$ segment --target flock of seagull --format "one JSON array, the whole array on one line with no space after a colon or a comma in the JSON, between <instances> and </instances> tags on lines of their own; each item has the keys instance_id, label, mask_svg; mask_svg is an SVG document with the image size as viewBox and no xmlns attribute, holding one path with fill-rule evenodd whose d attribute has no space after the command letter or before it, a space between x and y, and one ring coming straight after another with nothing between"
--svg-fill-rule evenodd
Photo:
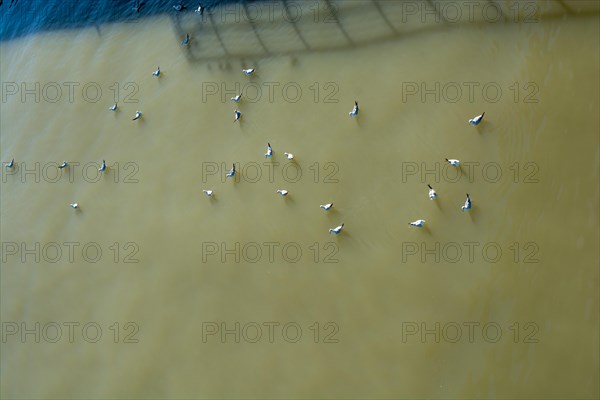
<instances>
[{"instance_id":1,"label":"flock of seagull","mask_svg":"<svg viewBox=\"0 0 600 400\"><path fill-rule=\"evenodd\" d=\"M469 194L467 192L465 202L463 206L461 206L461 211L469 211L472 207L472 202ZM483 113L473 118L468 120L469 124L475 126L482 122L485 112ZM410 226L419 227L419 228L424 226L426 221L423 219L419 219L409 223ZM428 184L429 189L428 194L430 200L434 200L437 198L437 194L435 190ZM450 159L446 158L445 160L452 166L458 168L460 167L460 161L456 159Z\"/></svg>"},{"instance_id":2,"label":"flock of seagull","mask_svg":"<svg viewBox=\"0 0 600 400\"><path fill-rule=\"evenodd\" d=\"M461 209L466 212L472 208L472 202L469 194L467 192L465 202ZM468 120L470 125L478 125L483 119L485 112ZM349 113L350 118L359 116L359 107L356 100L352 109ZM425 219L419 219L409 223L410 226L422 228L425 224ZM342 224L333 228L329 229L329 233L338 235L344 227L344 222ZM430 200L434 200L438 197L436 191L428 184L429 189L428 194ZM458 159L445 159L452 167L460 168L460 162ZM273 155L273 150L270 143L267 143L267 150L265 154L265 158L271 158ZM226 174L226 178L233 178L236 173L235 162L230 171ZM241 112L235 108L234 113L234 123L240 120L242 116ZM254 74L255 68L242 69L243 73L248 76ZM107 170L106 160L102 160L102 163L98 171L102 173ZM242 93L230 98L233 102L238 103L241 101ZM333 207L333 202L319 206L324 210L327 211ZM283 197L290 193L284 189L279 189L275 192ZM181 45L188 46L190 42L190 37L187 33ZM213 190L204 189L203 192L206 196L211 197L215 195ZM142 118L142 112L138 110L132 119L134 121ZM293 153L283 152L284 156L290 161L294 159ZM161 73L160 67L157 65L157 69L151 74L156 77L160 77ZM14 157L11 161L5 164L5 168L12 169L14 166ZM114 112L119 108L116 102L108 109ZM204 6L199 6L195 12L202 14L204 10ZM64 161L58 168L62 169L68 166L68 162ZM79 203L71 203L70 206L75 209L79 208ZM177 11L181 11L185 6L173 6Z\"/></svg>"},{"instance_id":3,"label":"flock of seagull","mask_svg":"<svg viewBox=\"0 0 600 400\"><path fill-rule=\"evenodd\" d=\"M465 202L463 206L461 206L462 211L469 211L472 207L472 202L469 194L467 192ZM473 118L468 120L469 124L475 126L482 122L485 112L483 113ZM409 223L409 225L416 227L423 227L426 221L422 219L417 220ZM437 198L437 194L435 190L428 184L429 189L428 194L430 200L434 200ZM447 162L454 167L459 168L460 166L460 161L456 159L450 159L446 158L446 162Z\"/></svg>"},{"instance_id":4,"label":"flock of seagull","mask_svg":"<svg viewBox=\"0 0 600 400\"><path fill-rule=\"evenodd\" d=\"M270 143L268 141L266 152L264 155L265 158L271 158L273 155L273 149ZM227 178L231 178L235 177L236 171L235 163L233 163L231 168L225 176ZM333 228L329 229L329 233L338 234L342 231L344 224L343 222L342 224ZM358 115L359 111L358 103L356 100L353 109L349 113L350 116L355 117ZM242 116L240 110L234 109L234 123L240 120L241 116ZM289 191L285 189L277 189L276 193L283 197L288 196ZM243 73L248 76L252 75L255 71L255 68L249 68L247 69L242 69ZM333 207L333 203L328 203L319 206L324 210L327 211ZM202 191L206 196L211 197L215 195L213 190L205 189ZM293 153L284 152L283 154L287 160L292 161L294 157ZM233 102L238 103L241 101L242 95L241 93L231 98ZM158 68L153 75L158 77L160 73L160 68Z\"/></svg>"}]
</instances>

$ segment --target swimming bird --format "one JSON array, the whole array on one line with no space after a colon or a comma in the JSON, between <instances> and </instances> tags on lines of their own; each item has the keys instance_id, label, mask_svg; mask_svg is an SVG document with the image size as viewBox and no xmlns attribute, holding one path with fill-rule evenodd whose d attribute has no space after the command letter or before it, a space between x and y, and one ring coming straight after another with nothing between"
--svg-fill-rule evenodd
<instances>
[{"instance_id":1,"label":"swimming bird","mask_svg":"<svg viewBox=\"0 0 600 400\"><path fill-rule=\"evenodd\" d=\"M242 69L242 72L247 75L251 75L255 72L255 68L250 68L248 69Z\"/></svg>"},{"instance_id":2,"label":"swimming bird","mask_svg":"<svg viewBox=\"0 0 600 400\"><path fill-rule=\"evenodd\" d=\"M212 197L213 195L213 191L211 190L203 190L203 192L207 195L205 196Z\"/></svg>"},{"instance_id":3,"label":"swimming bird","mask_svg":"<svg viewBox=\"0 0 600 400\"><path fill-rule=\"evenodd\" d=\"M290 153L284 152L284 154L287 158L289 160L293 160L294 156L294 155Z\"/></svg>"},{"instance_id":4,"label":"swimming bird","mask_svg":"<svg viewBox=\"0 0 600 400\"><path fill-rule=\"evenodd\" d=\"M422 219L420 219L413 222L410 222L409 225L417 227L423 227L426 221Z\"/></svg>"},{"instance_id":5,"label":"swimming bird","mask_svg":"<svg viewBox=\"0 0 600 400\"><path fill-rule=\"evenodd\" d=\"M333 207L333 203L327 203L329 204L321 205L320 204L320 208L321 208L326 211L327 211Z\"/></svg>"},{"instance_id":6,"label":"swimming bird","mask_svg":"<svg viewBox=\"0 0 600 400\"><path fill-rule=\"evenodd\" d=\"M358 103L359 102L355 101L355 104L351 112L349 112L349 115L353 117L358 115L359 111Z\"/></svg>"},{"instance_id":7,"label":"swimming bird","mask_svg":"<svg viewBox=\"0 0 600 400\"><path fill-rule=\"evenodd\" d=\"M437 195L434 189L428 184L429 192L429 196L430 200L434 200L437 196Z\"/></svg>"},{"instance_id":8,"label":"swimming bird","mask_svg":"<svg viewBox=\"0 0 600 400\"><path fill-rule=\"evenodd\" d=\"M107 168L105 160L102 160L102 164L100 168L99 167L98 171L103 172L104 172Z\"/></svg>"},{"instance_id":9,"label":"swimming bird","mask_svg":"<svg viewBox=\"0 0 600 400\"><path fill-rule=\"evenodd\" d=\"M471 119L468 120L469 124L474 125L478 125L482 120L484 116L485 112Z\"/></svg>"},{"instance_id":10,"label":"swimming bird","mask_svg":"<svg viewBox=\"0 0 600 400\"><path fill-rule=\"evenodd\" d=\"M136 111L134 118L131 120L137 120L142 117L142 112L138 111Z\"/></svg>"},{"instance_id":11,"label":"swimming bird","mask_svg":"<svg viewBox=\"0 0 600 400\"><path fill-rule=\"evenodd\" d=\"M444 159L451 165L455 167L459 167L460 163L460 161L456 159L446 159L448 158Z\"/></svg>"},{"instance_id":12,"label":"swimming bird","mask_svg":"<svg viewBox=\"0 0 600 400\"><path fill-rule=\"evenodd\" d=\"M461 207L462 211L467 211L471 209L472 207L472 203L469 195L468 193L466 194L467 198L465 202L464 206Z\"/></svg>"},{"instance_id":13,"label":"swimming bird","mask_svg":"<svg viewBox=\"0 0 600 400\"><path fill-rule=\"evenodd\" d=\"M14 164L14 157L10 162L5 164L6 167L9 168L13 168Z\"/></svg>"},{"instance_id":14,"label":"swimming bird","mask_svg":"<svg viewBox=\"0 0 600 400\"><path fill-rule=\"evenodd\" d=\"M280 189L276 191L276 192L282 196L286 196L288 195L288 191L284 189Z\"/></svg>"},{"instance_id":15,"label":"swimming bird","mask_svg":"<svg viewBox=\"0 0 600 400\"><path fill-rule=\"evenodd\" d=\"M117 103L116 102L113 106L109 107L109 110L114 111L116 111L118 107Z\"/></svg>"},{"instance_id":16,"label":"swimming bird","mask_svg":"<svg viewBox=\"0 0 600 400\"><path fill-rule=\"evenodd\" d=\"M160 68L161 67L157 66L157 70L152 73L152 75L158 77L160 74L161 73Z\"/></svg>"},{"instance_id":17,"label":"swimming bird","mask_svg":"<svg viewBox=\"0 0 600 400\"><path fill-rule=\"evenodd\" d=\"M78 203L71 203L70 206L74 209L78 208Z\"/></svg>"},{"instance_id":18,"label":"swimming bird","mask_svg":"<svg viewBox=\"0 0 600 400\"><path fill-rule=\"evenodd\" d=\"M234 111L234 116L235 118L233 122L235 123L236 121L240 120L241 116L241 111L240 113L237 109L235 110Z\"/></svg>"},{"instance_id":19,"label":"swimming bird","mask_svg":"<svg viewBox=\"0 0 600 400\"><path fill-rule=\"evenodd\" d=\"M203 13L205 9L206 8L202 5L200 3L198 7L194 12L199 14L202 15L203 15Z\"/></svg>"},{"instance_id":20,"label":"swimming bird","mask_svg":"<svg viewBox=\"0 0 600 400\"><path fill-rule=\"evenodd\" d=\"M268 143L267 150L267 152L265 154L265 158L267 158L268 156L268 158L272 157L272 152L273 154L272 148L270 144L271 143Z\"/></svg>"},{"instance_id":21,"label":"swimming bird","mask_svg":"<svg viewBox=\"0 0 600 400\"><path fill-rule=\"evenodd\" d=\"M178 5L173 5L173 7L177 12L178 10L178 12L183 10L187 7L185 5L181 4L176 4Z\"/></svg>"},{"instance_id":22,"label":"swimming bird","mask_svg":"<svg viewBox=\"0 0 600 400\"><path fill-rule=\"evenodd\" d=\"M344 223L334 228L330 229L329 228L329 233L339 234L344 226Z\"/></svg>"},{"instance_id":23,"label":"swimming bird","mask_svg":"<svg viewBox=\"0 0 600 400\"><path fill-rule=\"evenodd\" d=\"M59 166L58 168L62 169L68 166L68 165L67 161L62 161L64 162L60 165Z\"/></svg>"},{"instance_id":24,"label":"swimming bird","mask_svg":"<svg viewBox=\"0 0 600 400\"><path fill-rule=\"evenodd\" d=\"M242 94L239 94L231 98L231 100L237 103L239 102L242 96Z\"/></svg>"},{"instance_id":25,"label":"swimming bird","mask_svg":"<svg viewBox=\"0 0 600 400\"><path fill-rule=\"evenodd\" d=\"M226 178L229 177L234 177L235 175L236 170L235 168L235 164L232 164L232 169L226 174Z\"/></svg>"},{"instance_id":26,"label":"swimming bird","mask_svg":"<svg viewBox=\"0 0 600 400\"><path fill-rule=\"evenodd\" d=\"M184 40L183 40L181 44L185 46L188 46L190 42L190 38L189 34L186 34L186 36Z\"/></svg>"}]
</instances>

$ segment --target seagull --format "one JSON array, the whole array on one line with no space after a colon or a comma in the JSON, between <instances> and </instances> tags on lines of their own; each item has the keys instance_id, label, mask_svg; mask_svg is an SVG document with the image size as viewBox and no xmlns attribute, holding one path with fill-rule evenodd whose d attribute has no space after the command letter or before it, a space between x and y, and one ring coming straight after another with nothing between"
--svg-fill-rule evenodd
<instances>
[{"instance_id":1,"label":"seagull","mask_svg":"<svg viewBox=\"0 0 600 400\"><path fill-rule=\"evenodd\" d=\"M484 116L485 112L471 119L468 120L469 124L474 125L474 126L479 124L482 120Z\"/></svg>"},{"instance_id":2,"label":"seagull","mask_svg":"<svg viewBox=\"0 0 600 400\"><path fill-rule=\"evenodd\" d=\"M152 73L152 75L158 77L160 74L161 73L160 68L161 67L157 66L157 70Z\"/></svg>"},{"instance_id":3,"label":"seagull","mask_svg":"<svg viewBox=\"0 0 600 400\"><path fill-rule=\"evenodd\" d=\"M190 41L190 37L189 34L186 34L186 36L184 40L183 40L181 44L185 46L188 46Z\"/></svg>"},{"instance_id":4,"label":"seagull","mask_svg":"<svg viewBox=\"0 0 600 400\"><path fill-rule=\"evenodd\" d=\"M434 200L437 196L437 195L434 189L428 184L429 192L429 196L430 200Z\"/></svg>"},{"instance_id":5,"label":"seagull","mask_svg":"<svg viewBox=\"0 0 600 400\"><path fill-rule=\"evenodd\" d=\"M6 167L9 168L13 168L14 164L14 157L10 162L5 164Z\"/></svg>"},{"instance_id":6,"label":"seagull","mask_svg":"<svg viewBox=\"0 0 600 400\"><path fill-rule=\"evenodd\" d=\"M213 195L213 191L211 190L203 190L203 192L207 195L205 196L212 197Z\"/></svg>"},{"instance_id":7,"label":"seagull","mask_svg":"<svg viewBox=\"0 0 600 400\"><path fill-rule=\"evenodd\" d=\"M78 207L78 203L73 203L69 205L74 209L77 209Z\"/></svg>"},{"instance_id":8,"label":"seagull","mask_svg":"<svg viewBox=\"0 0 600 400\"><path fill-rule=\"evenodd\" d=\"M359 112L358 103L359 102L355 101L355 104L351 112L349 112L349 115L353 117L358 115Z\"/></svg>"},{"instance_id":9,"label":"seagull","mask_svg":"<svg viewBox=\"0 0 600 400\"><path fill-rule=\"evenodd\" d=\"M235 115L234 123L239 120L240 120L241 116L241 111L240 113L237 109L235 110L234 111L234 117Z\"/></svg>"},{"instance_id":10,"label":"seagull","mask_svg":"<svg viewBox=\"0 0 600 400\"><path fill-rule=\"evenodd\" d=\"M284 154L287 158L289 160L293 160L294 157L293 154L285 152L284 153Z\"/></svg>"},{"instance_id":11,"label":"seagull","mask_svg":"<svg viewBox=\"0 0 600 400\"><path fill-rule=\"evenodd\" d=\"M105 161L106 160L102 160L102 164L100 168L99 167L98 171L103 172L107 169L107 167Z\"/></svg>"},{"instance_id":12,"label":"seagull","mask_svg":"<svg viewBox=\"0 0 600 400\"><path fill-rule=\"evenodd\" d=\"M59 166L58 168L62 169L68 166L68 165L67 161L62 161L64 162L60 165Z\"/></svg>"},{"instance_id":13,"label":"seagull","mask_svg":"<svg viewBox=\"0 0 600 400\"><path fill-rule=\"evenodd\" d=\"M109 110L114 111L116 111L118 107L116 102L113 106L109 107Z\"/></svg>"},{"instance_id":14,"label":"seagull","mask_svg":"<svg viewBox=\"0 0 600 400\"><path fill-rule=\"evenodd\" d=\"M200 14L201 15L203 15L203 13L205 9L205 7L200 4L199 4L198 8L193 12Z\"/></svg>"},{"instance_id":15,"label":"seagull","mask_svg":"<svg viewBox=\"0 0 600 400\"><path fill-rule=\"evenodd\" d=\"M234 165L233 163L232 168L226 175L226 179L228 177L234 177L235 175L236 170L235 167L235 163Z\"/></svg>"},{"instance_id":16,"label":"seagull","mask_svg":"<svg viewBox=\"0 0 600 400\"><path fill-rule=\"evenodd\" d=\"M272 157L272 152L273 154L272 148L270 144L271 143L268 143L267 150L267 152L265 154L265 158L267 158L268 156L268 158Z\"/></svg>"},{"instance_id":17,"label":"seagull","mask_svg":"<svg viewBox=\"0 0 600 400\"><path fill-rule=\"evenodd\" d=\"M448 158L444 159L451 165L455 167L459 167L460 163L460 161L456 159L446 159Z\"/></svg>"},{"instance_id":18,"label":"seagull","mask_svg":"<svg viewBox=\"0 0 600 400\"><path fill-rule=\"evenodd\" d=\"M320 204L320 208L321 208L326 211L327 211L333 207L333 203L327 203L329 204L321 205Z\"/></svg>"},{"instance_id":19,"label":"seagull","mask_svg":"<svg viewBox=\"0 0 600 400\"><path fill-rule=\"evenodd\" d=\"M276 191L276 192L282 196L286 196L288 195L288 191L284 189L280 189Z\"/></svg>"},{"instance_id":20,"label":"seagull","mask_svg":"<svg viewBox=\"0 0 600 400\"><path fill-rule=\"evenodd\" d=\"M173 5L173 8L177 11L179 12L180 11L184 10L186 8L185 5L181 4L176 4L178 5Z\"/></svg>"},{"instance_id":21,"label":"seagull","mask_svg":"<svg viewBox=\"0 0 600 400\"><path fill-rule=\"evenodd\" d=\"M422 219L420 219L413 222L410 222L409 225L417 227L423 227L426 221Z\"/></svg>"},{"instance_id":22,"label":"seagull","mask_svg":"<svg viewBox=\"0 0 600 400\"><path fill-rule=\"evenodd\" d=\"M466 194L467 198L465 202L464 206L461 207L462 211L467 211L471 209L472 207L472 203L469 195L468 193Z\"/></svg>"},{"instance_id":23,"label":"seagull","mask_svg":"<svg viewBox=\"0 0 600 400\"><path fill-rule=\"evenodd\" d=\"M254 73L255 69L254 68L251 68L247 69L242 69L242 72L247 75L252 75Z\"/></svg>"},{"instance_id":24,"label":"seagull","mask_svg":"<svg viewBox=\"0 0 600 400\"><path fill-rule=\"evenodd\" d=\"M339 234L344 226L344 223L334 228L330 229L329 228L329 233Z\"/></svg>"},{"instance_id":25,"label":"seagull","mask_svg":"<svg viewBox=\"0 0 600 400\"><path fill-rule=\"evenodd\" d=\"M134 118L131 120L137 120L141 118L142 116L142 112L140 111L136 111Z\"/></svg>"},{"instance_id":26,"label":"seagull","mask_svg":"<svg viewBox=\"0 0 600 400\"><path fill-rule=\"evenodd\" d=\"M236 95L237 96L231 98L231 100L237 103L239 102L242 96L242 94L240 94Z\"/></svg>"}]
</instances>

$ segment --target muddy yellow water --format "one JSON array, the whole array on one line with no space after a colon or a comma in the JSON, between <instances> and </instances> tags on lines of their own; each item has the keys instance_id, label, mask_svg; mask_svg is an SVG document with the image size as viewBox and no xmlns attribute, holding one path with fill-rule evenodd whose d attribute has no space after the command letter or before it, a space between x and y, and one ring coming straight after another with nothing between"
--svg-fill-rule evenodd
<instances>
[{"instance_id":1,"label":"muddy yellow water","mask_svg":"<svg viewBox=\"0 0 600 400\"><path fill-rule=\"evenodd\" d=\"M353 7L344 27L355 37L375 37L348 47L336 26L314 21L299 27L312 46L332 49L311 51L298 42L299 53L277 40L296 31L288 22L252 25L242 20L222 35L224 40L262 32L266 47L236 49L245 57L218 58L214 36L209 44L194 36L189 50L180 45L187 27L167 16L82 30L45 33L1 43L1 160L14 166L1 168L1 317L2 321L1 396L11 398L599 398L598 298L599 138L599 28L597 12L554 12L525 24L528 10L517 20L436 23L431 15L402 23L402 12L381 1L398 29L383 40L376 40L382 19L370 29ZM483 123L472 127L467 120L485 111ZM447 166L445 158L460 159L461 169ZM429 200L427 183L437 191L437 200ZM474 208L461 211L468 192ZM417 219L427 220L422 229L407 225ZM238 170L233 178L224 178L235 161ZM265 158L267 141L273 146L273 158ZM244 76L244 67L256 67L255 75ZM348 115L357 99L359 116ZM243 99L237 104L229 99L240 91ZM327 231L344 223L339 236ZM144 114L139 121L131 121L137 109ZM97 172L103 158L108 170ZM236 107L243 116L233 123ZM333 202L330 212L318 207ZM201 190L214 190L210 199ZM151 76L158 65L162 75ZM117 101L117 112L107 109Z\"/></svg>"}]
</instances>

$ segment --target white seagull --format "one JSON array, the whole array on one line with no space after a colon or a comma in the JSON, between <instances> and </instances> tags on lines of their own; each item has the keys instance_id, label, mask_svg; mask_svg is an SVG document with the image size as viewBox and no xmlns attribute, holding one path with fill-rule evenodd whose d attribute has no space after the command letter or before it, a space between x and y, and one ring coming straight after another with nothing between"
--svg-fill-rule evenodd
<instances>
[{"instance_id":1,"label":"white seagull","mask_svg":"<svg viewBox=\"0 0 600 400\"><path fill-rule=\"evenodd\" d=\"M426 221L422 219L420 219L413 222L410 222L409 225L416 227L423 227Z\"/></svg>"},{"instance_id":2,"label":"white seagull","mask_svg":"<svg viewBox=\"0 0 600 400\"><path fill-rule=\"evenodd\" d=\"M351 112L349 112L349 115L353 117L358 115L359 111L358 103L359 102L355 101L355 104Z\"/></svg>"},{"instance_id":3,"label":"white seagull","mask_svg":"<svg viewBox=\"0 0 600 400\"><path fill-rule=\"evenodd\" d=\"M327 211L333 207L333 203L327 203L329 204L321 205L320 204L320 208L321 208L326 211Z\"/></svg>"},{"instance_id":4,"label":"white seagull","mask_svg":"<svg viewBox=\"0 0 600 400\"><path fill-rule=\"evenodd\" d=\"M152 75L158 77L160 74L161 73L160 68L161 67L157 66L157 70L152 73Z\"/></svg>"},{"instance_id":5,"label":"white seagull","mask_svg":"<svg viewBox=\"0 0 600 400\"><path fill-rule=\"evenodd\" d=\"M102 160L102 164L100 168L99 167L98 171L103 172L104 172L107 168L105 160Z\"/></svg>"},{"instance_id":6,"label":"white seagull","mask_svg":"<svg viewBox=\"0 0 600 400\"><path fill-rule=\"evenodd\" d=\"M71 203L70 206L74 209L78 208L78 203Z\"/></svg>"},{"instance_id":7,"label":"white seagull","mask_svg":"<svg viewBox=\"0 0 600 400\"><path fill-rule=\"evenodd\" d=\"M116 111L118 107L117 103L114 103L114 105L110 107L109 106L109 110L114 111Z\"/></svg>"},{"instance_id":8,"label":"white seagull","mask_svg":"<svg viewBox=\"0 0 600 400\"><path fill-rule=\"evenodd\" d=\"M9 168L13 168L14 164L14 157L10 162L5 164L6 167Z\"/></svg>"},{"instance_id":9,"label":"white seagull","mask_svg":"<svg viewBox=\"0 0 600 400\"><path fill-rule=\"evenodd\" d=\"M446 159L448 158L444 159L451 165L455 167L459 167L460 163L460 161L456 159Z\"/></svg>"},{"instance_id":10,"label":"white seagull","mask_svg":"<svg viewBox=\"0 0 600 400\"><path fill-rule=\"evenodd\" d=\"M329 233L339 234L344 226L344 223L334 228L330 229L329 228Z\"/></svg>"},{"instance_id":11,"label":"white seagull","mask_svg":"<svg viewBox=\"0 0 600 400\"><path fill-rule=\"evenodd\" d=\"M288 191L284 189L280 189L276 191L276 192L282 196L286 196L288 195Z\"/></svg>"},{"instance_id":12,"label":"white seagull","mask_svg":"<svg viewBox=\"0 0 600 400\"><path fill-rule=\"evenodd\" d=\"M273 151L271 146L269 142L267 148L267 152L265 154L265 158L269 158L273 156L272 155Z\"/></svg>"},{"instance_id":13,"label":"white seagull","mask_svg":"<svg viewBox=\"0 0 600 400\"><path fill-rule=\"evenodd\" d=\"M484 116L485 112L471 119L468 120L469 124L474 125L478 125L482 120Z\"/></svg>"},{"instance_id":14,"label":"white seagull","mask_svg":"<svg viewBox=\"0 0 600 400\"><path fill-rule=\"evenodd\" d=\"M235 118L233 122L235 123L236 121L240 120L241 116L241 112L240 112L236 109L235 111L234 109L234 114Z\"/></svg>"},{"instance_id":15,"label":"white seagull","mask_svg":"<svg viewBox=\"0 0 600 400\"><path fill-rule=\"evenodd\" d=\"M137 120L141 118L142 116L142 112L140 111L136 111L134 118L131 120Z\"/></svg>"},{"instance_id":16,"label":"white seagull","mask_svg":"<svg viewBox=\"0 0 600 400\"><path fill-rule=\"evenodd\" d=\"M237 103L241 100L242 94L239 94L231 98L231 100Z\"/></svg>"},{"instance_id":17,"label":"white seagull","mask_svg":"<svg viewBox=\"0 0 600 400\"><path fill-rule=\"evenodd\" d=\"M284 154L288 160L293 160L294 157L293 154L285 152L284 153Z\"/></svg>"},{"instance_id":18,"label":"white seagull","mask_svg":"<svg viewBox=\"0 0 600 400\"><path fill-rule=\"evenodd\" d=\"M68 165L67 161L62 161L64 162L60 165L59 166L58 168L62 169L68 166Z\"/></svg>"},{"instance_id":19,"label":"white seagull","mask_svg":"<svg viewBox=\"0 0 600 400\"><path fill-rule=\"evenodd\" d=\"M254 68L251 68L247 69L242 69L242 72L247 75L252 75L255 71L255 69Z\"/></svg>"},{"instance_id":20,"label":"white seagull","mask_svg":"<svg viewBox=\"0 0 600 400\"><path fill-rule=\"evenodd\" d=\"M226 178L229 177L234 177L235 175L236 170L235 168L235 164L232 164L232 169L226 174Z\"/></svg>"},{"instance_id":21,"label":"white seagull","mask_svg":"<svg viewBox=\"0 0 600 400\"><path fill-rule=\"evenodd\" d=\"M186 34L186 36L184 40L183 40L181 44L185 46L188 46L190 42L190 38L189 34Z\"/></svg>"},{"instance_id":22,"label":"white seagull","mask_svg":"<svg viewBox=\"0 0 600 400\"><path fill-rule=\"evenodd\" d=\"M211 190L203 190L203 193L207 195L205 196L212 197L213 195L213 191Z\"/></svg>"},{"instance_id":23,"label":"white seagull","mask_svg":"<svg viewBox=\"0 0 600 400\"><path fill-rule=\"evenodd\" d=\"M472 207L472 203L469 195L468 193L466 194L467 198L465 202L464 206L461 207L462 211L467 211L471 209Z\"/></svg>"},{"instance_id":24,"label":"white seagull","mask_svg":"<svg viewBox=\"0 0 600 400\"><path fill-rule=\"evenodd\" d=\"M193 12L200 14L201 15L203 15L203 13L205 9L205 7L200 4L199 4L198 8Z\"/></svg>"},{"instance_id":25,"label":"white seagull","mask_svg":"<svg viewBox=\"0 0 600 400\"><path fill-rule=\"evenodd\" d=\"M428 184L429 192L429 196L430 200L434 200L437 196L437 195L434 189Z\"/></svg>"}]
</instances>

